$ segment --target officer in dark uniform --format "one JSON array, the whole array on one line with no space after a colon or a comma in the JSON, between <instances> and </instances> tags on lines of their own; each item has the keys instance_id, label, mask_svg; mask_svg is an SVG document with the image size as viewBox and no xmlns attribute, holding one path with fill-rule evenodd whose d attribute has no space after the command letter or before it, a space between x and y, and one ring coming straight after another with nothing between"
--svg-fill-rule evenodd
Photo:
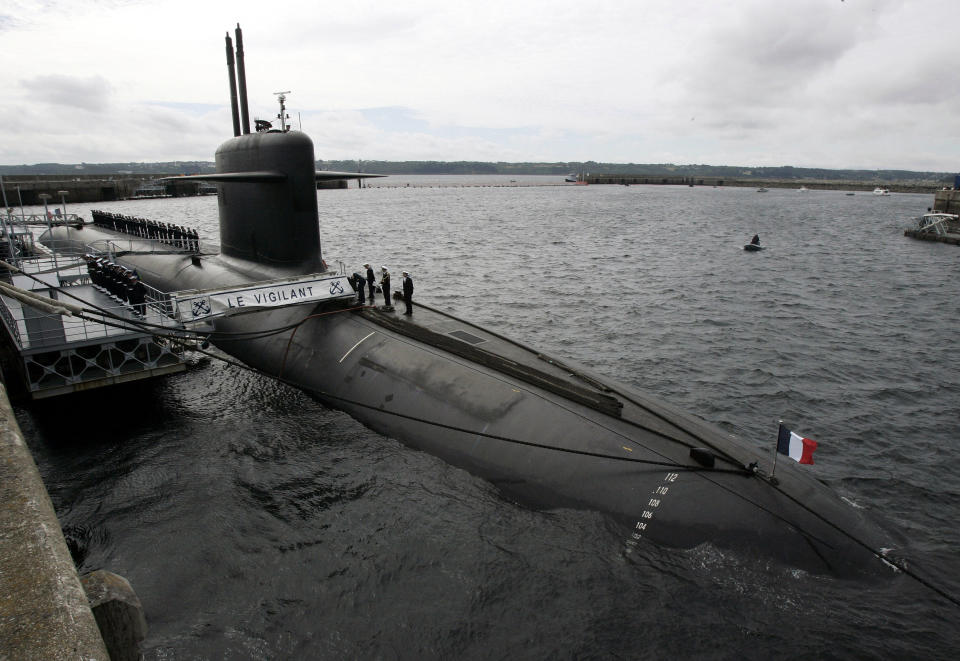
<instances>
[{"instance_id":1,"label":"officer in dark uniform","mask_svg":"<svg viewBox=\"0 0 960 661\"><path fill-rule=\"evenodd\" d=\"M127 305L134 309L135 309L135 303L134 299L135 291L135 284L136 280L131 272L126 272L124 280L124 297Z\"/></svg>"},{"instance_id":2,"label":"officer in dark uniform","mask_svg":"<svg viewBox=\"0 0 960 661\"><path fill-rule=\"evenodd\" d=\"M374 272L372 268L369 263L365 263L364 266L366 269L366 279L369 292L369 296L371 304L374 304L375 294L375 277Z\"/></svg>"},{"instance_id":3,"label":"officer in dark uniform","mask_svg":"<svg viewBox=\"0 0 960 661\"><path fill-rule=\"evenodd\" d=\"M138 315L143 316L145 315L145 286L135 273L130 276L132 286L131 299L131 304Z\"/></svg>"},{"instance_id":4,"label":"officer in dark uniform","mask_svg":"<svg viewBox=\"0 0 960 661\"><path fill-rule=\"evenodd\" d=\"M366 281L358 272L354 272L353 276L353 281L352 283L358 295L358 301L360 305L365 305L365 287Z\"/></svg>"},{"instance_id":5,"label":"officer in dark uniform","mask_svg":"<svg viewBox=\"0 0 960 661\"><path fill-rule=\"evenodd\" d=\"M407 271L402 272L403 277L402 284L403 297L406 308L404 315L412 315L412 297L414 289L414 284Z\"/></svg>"},{"instance_id":6,"label":"officer in dark uniform","mask_svg":"<svg viewBox=\"0 0 960 661\"><path fill-rule=\"evenodd\" d=\"M381 266L381 289L383 294L385 305L388 309L392 309L392 298L390 284L390 274L388 270L385 266Z\"/></svg>"},{"instance_id":7,"label":"officer in dark uniform","mask_svg":"<svg viewBox=\"0 0 960 661\"><path fill-rule=\"evenodd\" d=\"M102 258L95 258L93 262L93 268L91 272L91 279L95 287L101 290L104 288L104 279L103 275L104 261Z\"/></svg>"}]
</instances>

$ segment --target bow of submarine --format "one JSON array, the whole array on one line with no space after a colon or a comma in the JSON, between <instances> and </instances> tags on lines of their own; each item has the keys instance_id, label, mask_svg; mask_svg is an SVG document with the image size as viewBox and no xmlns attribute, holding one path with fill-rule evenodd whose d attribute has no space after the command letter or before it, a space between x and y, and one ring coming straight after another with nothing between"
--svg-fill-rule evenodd
<instances>
[{"instance_id":1,"label":"bow of submarine","mask_svg":"<svg viewBox=\"0 0 960 661\"><path fill-rule=\"evenodd\" d=\"M606 512L622 523L625 542L639 543L643 538L670 547L689 548L708 542L760 557L774 557L809 570L854 573L879 568L873 552L885 545L882 532L860 512L788 461L778 468L776 484L743 467L770 459L698 419L614 383L624 407L618 412L597 410L597 406L499 368L496 360L476 361L469 353L450 351L394 325L385 326L373 315L349 313L319 316L305 321L298 331L254 342L221 341L219 347L312 393L325 403L344 410L377 431L435 455L496 484L507 496L534 507L584 507ZM277 326L291 320L278 313L271 321L235 318L223 324L232 331ZM708 445L719 458L713 471L692 460L689 449ZM400 320L400 325L443 324L442 316L418 306L415 322Z\"/></svg>"}]
</instances>

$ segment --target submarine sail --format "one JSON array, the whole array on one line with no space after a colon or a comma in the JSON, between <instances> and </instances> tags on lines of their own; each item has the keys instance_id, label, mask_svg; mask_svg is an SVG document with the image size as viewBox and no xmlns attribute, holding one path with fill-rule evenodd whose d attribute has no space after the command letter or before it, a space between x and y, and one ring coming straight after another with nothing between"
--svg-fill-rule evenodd
<instances>
[{"instance_id":1,"label":"submarine sail","mask_svg":"<svg viewBox=\"0 0 960 661\"><path fill-rule=\"evenodd\" d=\"M774 479L763 468L769 461L765 454L697 417L647 395L424 304L408 317L389 306L357 305L341 296L308 305L261 308L209 319L213 344L250 366L300 388L327 405L344 410L367 426L490 480L511 498L540 507L583 507L606 513L619 523L626 552L650 542L684 549L709 542L812 570L845 573L875 572L883 568L881 548L892 546L884 530L797 466L781 464ZM151 286L164 291L234 289L267 280L326 273L321 250L313 143L307 135L290 129L245 133L233 102L235 135L216 149L217 173L194 177L219 182L220 254L188 255L136 249L116 257ZM116 231L100 226L53 229L51 239L86 246L116 238Z\"/></svg>"}]
</instances>

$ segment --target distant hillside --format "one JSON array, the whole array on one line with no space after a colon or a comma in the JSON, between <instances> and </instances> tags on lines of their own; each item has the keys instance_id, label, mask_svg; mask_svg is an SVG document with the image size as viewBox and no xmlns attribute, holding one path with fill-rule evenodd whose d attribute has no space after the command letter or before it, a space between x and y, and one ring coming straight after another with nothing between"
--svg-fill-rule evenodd
<instances>
[{"instance_id":1,"label":"distant hillside","mask_svg":"<svg viewBox=\"0 0 960 661\"><path fill-rule=\"evenodd\" d=\"M380 161L331 160L317 162L321 169L357 171L380 174L494 174L517 175L564 175L569 173L650 175L655 176L678 176L741 179L813 181L846 181L871 183L916 182L939 184L953 184L954 174L943 172L918 172L903 170L836 170L817 168L798 168L790 166L764 167L658 164L610 163L593 162L525 163L455 161L451 162L429 161L404 161L400 162Z\"/></svg>"},{"instance_id":2,"label":"distant hillside","mask_svg":"<svg viewBox=\"0 0 960 661\"><path fill-rule=\"evenodd\" d=\"M0 166L0 175L91 175L102 174L106 175L117 174L195 174L216 172L214 162L200 161L176 161L172 162L108 163L98 164L83 163L75 164L44 163L31 165Z\"/></svg>"},{"instance_id":3,"label":"distant hillside","mask_svg":"<svg viewBox=\"0 0 960 661\"><path fill-rule=\"evenodd\" d=\"M583 162L527 163L456 161L391 161L321 160L317 162L317 169L364 172L378 174L461 174L548 175L564 175L569 173L650 175L655 176L679 176L742 179L810 181L840 181L874 183L906 183L953 184L955 173L939 172L919 172L903 170L837 170L817 168L801 168L789 166L767 167L619 163ZM136 163L72 164L47 163L30 165L0 166L0 175L141 174L165 173L170 174L190 174L214 172L214 163L207 161L177 161L173 162Z\"/></svg>"}]
</instances>

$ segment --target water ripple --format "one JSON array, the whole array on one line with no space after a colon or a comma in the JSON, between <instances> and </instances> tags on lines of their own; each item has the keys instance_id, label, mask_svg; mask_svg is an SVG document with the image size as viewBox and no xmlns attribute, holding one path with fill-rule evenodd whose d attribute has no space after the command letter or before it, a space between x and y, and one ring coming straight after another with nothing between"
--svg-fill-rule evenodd
<instances>
[{"instance_id":1,"label":"water ripple","mask_svg":"<svg viewBox=\"0 0 960 661\"><path fill-rule=\"evenodd\" d=\"M106 567L129 578L148 611L147 658L516 658L631 658L702 657L951 658L959 645L954 608L902 576L873 585L802 574L705 546L683 553L647 546L626 557L619 528L595 512L529 511L504 498L494 486L374 432L286 387L212 363L114 400L88 397L54 412L44 407L17 411L82 569ZM891 529L911 563L957 593L960 499L957 434L960 413L960 373L954 344L960 252L953 246L912 241L901 235L907 221L930 206L929 195L849 196L836 192L655 186L441 187L435 186L333 190L318 194L325 259L355 268L367 261L413 272L418 297L559 357L584 364L698 414L772 455L778 420L821 443L811 472ZM218 238L213 197L95 204L108 210L198 226L204 238ZM767 250L748 254L741 247L756 231ZM85 433L59 420L88 421Z\"/></svg>"}]
</instances>

